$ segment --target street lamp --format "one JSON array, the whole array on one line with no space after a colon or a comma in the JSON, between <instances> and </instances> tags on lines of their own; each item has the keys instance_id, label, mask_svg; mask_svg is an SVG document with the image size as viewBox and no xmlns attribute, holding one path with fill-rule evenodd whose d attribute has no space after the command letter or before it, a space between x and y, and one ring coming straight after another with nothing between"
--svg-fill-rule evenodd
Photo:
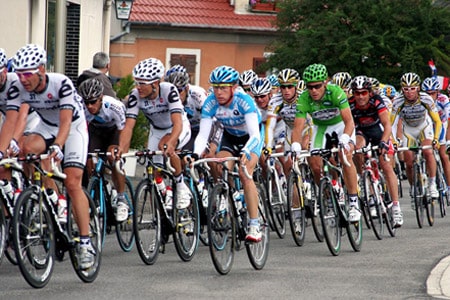
<instances>
[{"instance_id":1,"label":"street lamp","mask_svg":"<svg viewBox=\"0 0 450 300\"><path fill-rule=\"evenodd\" d=\"M133 3L133 0L116 0L115 2L116 18L120 20L127 20L129 19Z\"/></svg>"}]
</instances>

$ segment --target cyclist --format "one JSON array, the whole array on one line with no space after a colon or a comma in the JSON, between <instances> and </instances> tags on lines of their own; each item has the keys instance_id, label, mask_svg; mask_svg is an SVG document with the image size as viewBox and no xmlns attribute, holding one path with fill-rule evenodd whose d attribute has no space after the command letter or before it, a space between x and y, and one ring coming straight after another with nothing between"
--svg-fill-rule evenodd
<instances>
[{"instance_id":1,"label":"cyclist","mask_svg":"<svg viewBox=\"0 0 450 300\"><path fill-rule=\"evenodd\" d=\"M429 77L425 78L422 84L422 90L428 94L435 102L442 123L442 127L441 132L439 138L440 147L439 148L439 154L441 159L445 177L447 182L447 189L450 193L450 161L447 153L446 144L447 140L450 140L450 134L448 129L450 116L450 104L449 99L445 94L440 93L440 83L436 77Z\"/></svg>"},{"instance_id":2,"label":"cyclist","mask_svg":"<svg viewBox=\"0 0 450 300\"><path fill-rule=\"evenodd\" d=\"M240 157L240 163L252 174L261 153L263 144L263 133L260 129L261 115L253 99L238 87L239 74L234 68L227 66L219 66L214 69L210 75L210 83L212 84L214 91L205 101L200 124L200 130L195 142L194 153L199 156L203 156L214 117L219 122L223 124L224 130L222 137L220 149L215 157L228 157L233 156ZM260 242L262 238L258 216L258 194L254 181L246 177L242 169L240 167L239 174L244 191L244 198L246 202L249 216L249 228L246 240L252 242Z\"/></svg>"},{"instance_id":3,"label":"cyclist","mask_svg":"<svg viewBox=\"0 0 450 300\"><path fill-rule=\"evenodd\" d=\"M402 75L401 80L402 94L394 99L393 108L391 116L391 122L394 134L394 137L401 137L403 145L411 146L418 145L422 146L431 145L438 147L439 136L441 132L442 124L433 99L427 94L420 91L420 77L415 73L410 72ZM429 190L432 198L437 198L439 195L436 186L436 162L431 149L425 149L423 153L427 166L427 171L429 175ZM414 155L411 151L404 151L404 159L406 166L406 172L410 186L410 194L412 198L412 170ZM397 123L401 120L401 133L397 135ZM414 209L414 202L412 199L412 208Z\"/></svg>"},{"instance_id":4,"label":"cyclist","mask_svg":"<svg viewBox=\"0 0 450 300\"><path fill-rule=\"evenodd\" d=\"M278 81L277 75L273 74L272 74L268 76L268 80L269 80L272 86L272 90L271 91L272 95L275 95L279 93L280 91L280 83Z\"/></svg>"},{"instance_id":5,"label":"cyclist","mask_svg":"<svg viewBox=\"0 0 450 300\"><path fill-rule=\"evenodd\" d=\"M327 135L338 134L340 143L344 146L346 157L350 165L343 164L343 174L345 184L347 188L350 207L348 214L350 222L356 222L360 220L361 214L359 207L357 192L357 174L355 166L352 160L352 155L355 143L355 127L352 115L345 92L339 86L332 84L327 84L328 75L327 68L321 64L311 64L303 71L303 79L306 83L308 92L301 95L297 102L297 111L292 134L292 151L299 153L302 148L303 137L301 133L305 127L307 114L311 115L313 123L310 148L315 149L325 148L327 139L324 137ZM323 163L320 157L312 156L309 163L317 184L320 179L320 173Z\"/></svg>"},{"instance_id":6,"label":"cyclist","mask_svg":"<svg viewBox=\"0 0 450 300\"><path fill-rule=\"evenodd\" d=\"M356 76L351 83L351 87L353 95L349 100L349 102L356 128L356 149L360 149L370 143L373 145L379 145L380 153L380 165L386 177L387 187L393 201L393 210L394 226L399 227L403 224L403 217L398 199L398 186L396 180L396 175L393 169L393 160L394 148L391 140L392 130L388 110L384 103L383 99L372 91L372 86L371 82L367 76ZM362 154L356 154L355 161L358 172L362 173L363 160L364 158ZM384 154L389 155L389 162L385 160Z\"/></svg>"},{"instance_id":7,"label":"cyclist","mask_svg":"<svg viewBox=\"0 0 450 300\"><path fill-rule=\"evenodd\" d=\"M62 74L46 72L45 68L47 53L43 48L37 45L29 44L18 50L13 59L15 71L24 90L20 93L20 97L7 104L11 107L18 110L22 102L26 103L37 112L41 119L38 125L23 140L23 150L24 154L34 153L39 154L49 150L52 156L58 161L64 160L62 166L67 177L64 182L66 190L72 200L73 208L80 234L79 264L82 269L89 269L94 263L94 258L97 254L91 243L89 235L89 204L82 187L82 176L87 156L88 137L86 121L82 106L81 100L69 78Z\"/></svg>"},{"instance_id":8,"label":"cyclist","mask_svg":"<svg viewBox=\"0 0 450 300\"><path fill-rule=\"evenodd\" d=\"M104 87L102 82L95 77L86 80L81 83L78 89L80 96L83 98L85 106L85 113L88 124L89 140L88 152L93 152L96 150L113 152L119 143L119 137L121 132L125 125L125 105L120 101L112 97L103 94ZM112 168L112 178L118 194L116 199L112 199L112 206L115 210L115 214L117 222L122 222L128 218L128 205L124 195L125 183L125 176L119 173L116 168ZM91 159L88 159L86 164L88 176L90 177L94 166ZM115 158L111 156L108 159L112 165Z\"/></svg>"},{"instance_id":9,"label":"cyclist","mask_svg":"<svg viewBox=\"0 0 450 300\"><path fill-rule=\"evenodd\" d=\"M343 89L347 96L348 99L351 95L351 91L350 86L352 79L351 75L347 72L338 72L333 75L331 79L331 83L335 84L339 86Z\"/></svg>"},{"instance_id":10,"label":"cyclist","mask_svg":"<svg viewBox=\"0 0 450 300\"><path fill-rule=\"evenodd\" d=\"M375 94L380 95L385 103L386 106L389 110L390 112L392 109L392 102L391 98L390 98L385 95L384 96L383 90L381 87L381 85L378 79L374 77L368 77L372 84L372 92Z\"/></svg>"},{"instance_id":11,"label":"cyclist","mask_svg":"<svg viewBox=\"0 0 450 300\"><path fill-rule=\"evenodd\" d=\"M175 171L174 173L177 186L177 208L182 209L187 208L190 204L190 191L184 182L181 161L175 150L180 150L189 141L191 133L189 122L187 118L176 86L168 82L160 82L164 75L164 67L161 61L155 58L149 58L139 62L133 69L133 75L136 86L131 92L127 103L126 118L126 122L119 139L119 146L117 158L119 158L121 153L129 149L133 129L136 123L136 119L140 109L144 114L150 124L150 131L148 139L147 147L150 151L163 150L165 155L170 158L170 162ZM155 156L154 161L162 164L163 161L161 156ZM172 203L166 203L167 207L171 207Z\"/></svg>"},{"instance_id":12,"label":"cyclist","mask_svg":"<svg viewBox=\"0 0 450 300\"><path fill-rule=\"evenodd\" d=\"M243 88L245 92L250 94L251 96L251 92L250 88L252 84L258 77L258 76L254 71L250 69L242 72L239 77L239 86Z\"/></svg>"},{"instance_id":13,"label":"cyclist","mask_svg":"<svg viewBox=\"0 0 450 300\"><path fill-rule=\"evenodd\" d=\"M202 87L190 84L189 74L184 71L168 71L166 74L165 81L169 82L175 85L178 90L182 104L184 105L184 109L186 113L191 126L191 137L189 141L183 148L184 149L193 150L193 146L195 138L198 133L202 107L207 95L205 90Z\"/></svg>"}]
</instances>

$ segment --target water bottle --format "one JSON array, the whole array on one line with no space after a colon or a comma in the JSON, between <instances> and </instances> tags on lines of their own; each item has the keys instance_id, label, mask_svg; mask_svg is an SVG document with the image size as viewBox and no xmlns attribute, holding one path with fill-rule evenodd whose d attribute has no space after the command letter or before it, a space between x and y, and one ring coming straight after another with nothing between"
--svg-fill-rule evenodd
<instances>
[{"instance_id":1,"label":"water bottle","mask_svg":"<svg viewBox=\"0 0 450 300\"><path fill-rule=\"evenodd\" d=\"M57 193L52 189L48 188L46 189L46 193L49 199L50 199L56 209L58 206L58 197Z\"/></svg>"},{"instance_id":2,"label":"water bottle","mask_svg":"<svg viewBox=\"0 0 450 300\"><path fill-rule=\"evenodd\" d=\"M337 181L333 179L332 182L333 189L335 190L338 197L338 199L337 199L340 205L343 205L345 202L345 198L343 189Z\"/></svg>"},{"instance_id":3,"label":"water bottle","mask_svg":"<svg viewBox=\"0 0 450 300\"><path fill-rule=\"evenodd\" d=\"M236 208L238 212L240 211L243 206L242 205L241 194L239 190L235 190L233 193L233 200L234 198Z\"/></svg>"},{"instance_id":4,"label":"water bottle","mask_svg":"<svg viewBox=\"0 0 450 300\"><path fill-rule=\"evenodd\" d=\"M165 189L165 205L166 209L171 210L173 206L173 192L171 186L167 186Z\"/></svg>"},{"instance_id":5,"label":"water bottle","mask_svg":"<svg viewBox=\"0 0 450 300\"><path fill-rule=\"evenodd\" d=\"M60 223L66 223L67 221L67 201L64 195L60 194L58 198L58 218Z\"/></svg>"},{"instance_id":6,"label":"water bottle","mask_svg":"<svg viewBox=\"0 0 450 300\"><path fill-rule=\"evenodd\" d=\"M166 190L166 186L164 181L162 177L156 177L155 179L157 188L158 190L162 195L163 196L165 196Z\"/></svg>"},{"instance_id":7,"label":"water bottle","mask_svg":"<svg viewBox=\"0 0 450 300\"><path fill-rule=\"evenodd\" d=\"M23 191L19 188L16 188L14 192L14 207L17 202L17 200L20 195L20 193Z\"/></svg>"},{"instance_id":8,"label":"water bottle","mask_svg":"<svg viewBox=\"0 0 450 300\"><path fill-rule=\"evenodd\" d=\"M305 196L307 201L311 201L312 200L311 187L311 183L307 181L306 180L303 184L304 186Z\"/></svg>"},{"instance_id":9,"label":"water bottle","mask_svg":"<svg viewBox=\"0 0 450 300\"><path fill-rule=\"evenodd\" d=\"M3 189L4 192L8 199L8 200L12 200L13 199L13 195L14 193L13 188L11 184L8 180L4 179L0 181L0 185Z\"/></svg>"},{"instance_id":10,"label":"water bottle","mask_svg":"<svg viewBox=\"0 0 450 300\"><path fill-rule=\"evenodd\" d=\"M112 193L112 187L109 181L106 181L106 188L108 195L111 195Z\"/></svg>"}]
</instances>

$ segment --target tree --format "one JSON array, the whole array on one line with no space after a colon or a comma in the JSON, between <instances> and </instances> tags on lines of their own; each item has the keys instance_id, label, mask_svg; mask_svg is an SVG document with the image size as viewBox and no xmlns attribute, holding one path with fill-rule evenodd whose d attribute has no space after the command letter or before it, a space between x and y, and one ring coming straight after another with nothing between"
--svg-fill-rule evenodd
<instances>
[{"instance_id":1,"label":"tree","mask_svg":"<svg viewBox=\"0 0 450 300\"><path fill-rule=\"evenodd\" d=\"M263 67L267 69L275 68L280 69L287 67L296 69L301 73L306 66L312 63L322 63L326 65L331 75L340 71L346 71L354 76L363 74L377 78L382 82L397 85L402 74L406 72L416 72L423 78L431 75L427 62L432 58L441 76L450 76L450 47L448 43L450 28L450 8L446 5L434 6L431 0L315 0L285 0L280 3L281 10L278 15L276 23L280 34L278 39L271 46L275 53Z\"/></svg>"}]
</instances>

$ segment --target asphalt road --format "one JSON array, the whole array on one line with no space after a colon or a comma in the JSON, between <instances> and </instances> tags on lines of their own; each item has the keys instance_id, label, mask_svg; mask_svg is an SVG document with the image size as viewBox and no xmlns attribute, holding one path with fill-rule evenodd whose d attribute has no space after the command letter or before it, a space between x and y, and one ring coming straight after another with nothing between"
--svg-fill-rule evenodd
<instances>
[{"instance_id":1,"label":"asphalt road","mask_svg":"<svg viewBox=\"0 0 450 300\"><path fill-rule=\"evenodd\" d=\"M147 266L141 261L135 247L130 253L124 253L119 247L114 234L108 235L103 254L100 275L93 284L82 283L75 274L68 258L63 262L57 263L51 280L45 288L38 290L31 288L22 277L18 267L11 265L5 258L0 268L0 299L212 299L235 299L239 298L254 299L429 299L426 289L426 281L431 271L438 261L450 253L450 217L442 218L437 214L435 224L432 228L427 224L420 230L417 225L414 214L410 207L409 200L404 198L401 202L405 220L403 227L397 231L397 236L393 239L386 234L383 240L377 240L372 231L365 228L362 252L355 253L345 238L341 254L336 257L331 256L325 244L316 241L311 227L306 231L307 236L304 246L297 247L289 234L282 240L277 237L275 233L271 234L269 258L264 269L256 272L249 263L245 250L237 252L233 268L227 276L219 275L213 267L207 247L201 245L197 254L191 262L185 263L178 258L173 243L167 244L166 253L159 256L158 260L153 266Z\"/></svg>"}]
</instances>

